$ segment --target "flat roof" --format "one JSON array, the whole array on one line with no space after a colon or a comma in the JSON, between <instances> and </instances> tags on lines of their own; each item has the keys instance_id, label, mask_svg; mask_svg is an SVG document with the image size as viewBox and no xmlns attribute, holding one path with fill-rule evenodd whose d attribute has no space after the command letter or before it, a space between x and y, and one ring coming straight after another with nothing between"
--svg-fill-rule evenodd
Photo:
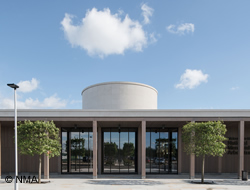
<instances>
[{"instance_id":1,"label":"flat roof","mask_svg":"<svg viewBox=\"0 0 250 190\"><path fill-rule=\"evenodd\" d=\"M93 110L71 109L18 109L17 114L18 117L22 117L33 118L31 117L48 118L52 117L61 118L67 118L71 117L78 118L96 118L100 117L105 118L110 118L110 117L114 118L118 117L119 118L145 118L149 117L154 118L178 118L182 117L189 118L197 117L195 118L204 117L231 117L250 118L250 109L173 109L157 109L137 110L133 109L129 110ZM14 117L14 109L0 109L0 119L5 118Z\"/></svg>"}]
</instances>

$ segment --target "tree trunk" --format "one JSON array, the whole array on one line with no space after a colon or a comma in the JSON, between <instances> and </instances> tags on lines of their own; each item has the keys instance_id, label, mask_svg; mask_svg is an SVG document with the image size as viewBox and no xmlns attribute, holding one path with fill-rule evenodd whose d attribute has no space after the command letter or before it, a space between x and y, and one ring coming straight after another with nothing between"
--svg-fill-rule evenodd
<instances>
[{"instance_id":1,"label":"tree trunk","mask_svg":"<svg viewBox=\"0 0 250 190\"><path fill-rule=\"evenodd\" d=\"M202 162L202 171L201 182L203 185L204 181L204 174L205 160L205 155L203 155Z\"/></svg>"},{"instance_id":2,"label":"tree trunk","mask_svg":"<svg viewBox=\"0 0 250 190\"><path fill-rule=\"evenodd\" d=\"M41 182L41 155L39 155L39 172L38 181L40 185Z\"/></svg>"}]
</instances>

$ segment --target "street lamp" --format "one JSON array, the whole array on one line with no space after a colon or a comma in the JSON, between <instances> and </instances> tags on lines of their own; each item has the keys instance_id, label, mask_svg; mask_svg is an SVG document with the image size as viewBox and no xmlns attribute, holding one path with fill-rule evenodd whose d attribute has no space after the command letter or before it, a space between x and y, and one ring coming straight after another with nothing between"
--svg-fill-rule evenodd
<instances>
[{"instance_id":1,"label":"street lamp","mask_svg":"<svg viewBox=\"0 0 250 190\"><path fill-rule=\"evenodd\" d=\"M10 87L14 89L14 102L15 118L15 176L14 189L17 190L18 190L17 175L18 177L18 161L17 146L17 111L16 96L16 89L20 87L19 86L13 83L11 84L6 84Z\"/></svg>"}]
</instances>

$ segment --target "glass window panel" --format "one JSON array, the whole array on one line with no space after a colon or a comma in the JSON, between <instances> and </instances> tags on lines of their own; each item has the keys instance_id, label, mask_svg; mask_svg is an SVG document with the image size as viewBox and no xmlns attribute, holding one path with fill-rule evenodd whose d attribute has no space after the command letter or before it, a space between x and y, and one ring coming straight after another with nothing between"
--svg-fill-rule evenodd
<instances>
[{"instance_id":1,"label":"glass window panel","mask_svg":"<svg viewBox=\"0 0 250 190\"><path fill-rule=\"evenodd\" d=\"M70 158L71 164L71 168L70 172L79 172L79 150L80 152L79 147L79 132L71 132L70 135L71 138L70 139L71 146L69 147L71 147L70 152L71 150L71 160Z\"/></svg>"},{"instance_id":2,"label":"glass window panel","mask_svg":"<svg viewBox=\"0 0 250 190\"><path fill-rule=\"evenodd\" d=\"M110 144L110 132L104 132L103 137L103 153L104 151L103 158L103 165L104 171L102 172L106 173L110 173L111 172L110 169L112 159Z\"/></svg>"},{"instance_id":3,"label":"glass window panel","mask_svg":"<svg viewBox=\"0 0 250 190\"><path fill-rule=\"evenodd\" d=\"M137 163L136 146L136 133L137 129L120 128L122 129L118 130L118 128L110 128L109 131L111 132L105 132L108 130L106 129L103 130L103 167L103 173L133 173L137 172L137 166L136 161Z\"/></svg>"},{"instance_id":4,"label":"glass window panel","mask_svg":"<svg viewBox=\"0 0 250 190\"><path fill-rule=\"evenodd\" d=\"M120 163L120 172L123 173L128 173L128 168L129 160L128 156L129 152L128 135L128 132L120 132L120 153L119 151L121 160Z\"/></svg>"},{"instance_id":5,"label":"glass window panel","mask_svg":"<svg viewBox=\"0 0 250 190\"><path fill-rule=\"evenodd\" d=\"M160 132L160 173L168 173L169 153L168 151L169 147L169 132L166 132L166 130L162 130L162 132Z\"/></svg>"},{"instance_id":6,"label":"glass window panel","mask_svg":"<svg viewBox=\"0 0 250 190\"><path fill-rule=\"evenodd\" d=\"M171 172L173 173L177 173L178 171L177 172L178 167L177 169L178 163L178 133L176 132L172 132L171 150Z\"/></svg>"},{"instance_id":7,"label":"glass window panel","mask_svg":"<svg viewBox=\"0 0 250 190\"><path fill-rule=\"evenodd\" d=\"M89 172L91 172L92 174L93 170L93 134L92 130L90 130L89 135L89 163L88 161L89 167Z\"/></svg>"},{"instance_id":8,"label":"glass window panel","mask_svg":"<svg viewBox=\"0 0 250 190\"><path fill-rule=\"evenodd\" d=\"M151 169L151 164L153 161L152 154L152 150L150 144L150 134L151 136L150 130L147 130L146 135L146 171L147 173L151 172L150 167Z\"/></svg>"},{"instance_id":9,"label":"glass window panel","mask_svg":"<svg viewBox=\"0 0 250 190\"><path fill-rule=\"evenodd\" d=\"M111 160L110 165L111 163L111 173L119 173L119 156L118 152L119 148L119 135L118 131L114 132L111 132L111 141L109 149L110 153Z\"/></svg>"},{"instance_id":10,"label":"glass window panel","mask_svg":"<svg viewBox=\"0 0 250 190\"><path fill-rule=\"evenodd\" d=\"M92 170L93 166L92 162L93 148L92 129L90 128L79 128L75 129L69 128L62 128L62 173L90 173L94 170Z\"/></svg>"},{"instance_id":11,"label":"glass window panel","mask_svg":"<svg viewBox=\"0 0 250 190\"><path fill-rule=\"evenodd\" d=\"M146 131L146 172L149 173L178 173L178 167L177 169L178 163L178 129L174 128L175 129L149 128Z\"/></svg>"},{"instance_id":12,"label":"glass window panel","mask_svg":"<svg viewBox=\"0 0 250 190\"><path fill-rule=\"evenodd\" d=\"M80 134L79 145L80 145L79 152L80 168L79 167L80 171L80 172L84 172L84 173L88 172L89 158L90 160L89 149L88 132L85 128L85 130L82 130L84 129L80 130Z\"/></svg>"},{"instance_id":13,"label":"glass window panel","mask_svg":"<svg viewBox=\"0 0 250 190\"><path fill-rule=\"evenodd\" d=\"M68 142L67 136L67 132L62 132L62 173L67 172L68 172L68 159L67 144L67 140Z\"/></svg>"},{"instance_id":14,"label":"glass window panel","mask_svg":"<svg viewBox=\"0 0 250 190\"><path fill-rule=\"evenodd\" d=\"M160 157L160 153L159 136L159 129L152 129L151 134L151 149L152 153L151 151L153 162L151 164L151 173L159 173Z\"/></svg>"},{"instance_id":15,"label":"glass window panel","mask_svg":"<svg viewBox=\"0 0 250 190\"><path fill-rule=\"evenodd\" d=\"M128 163L129 173L134 173L135 171L135 163L136 159L135 154L136 156L135 149L136 147L135 146L136 142L135 144L136 139L135 134L136 136L135 132L129 132L129 138L128 147L129 145L128 150L129 148L128 153L127 159L128 157Z\"/></svg>"}]
</instances>

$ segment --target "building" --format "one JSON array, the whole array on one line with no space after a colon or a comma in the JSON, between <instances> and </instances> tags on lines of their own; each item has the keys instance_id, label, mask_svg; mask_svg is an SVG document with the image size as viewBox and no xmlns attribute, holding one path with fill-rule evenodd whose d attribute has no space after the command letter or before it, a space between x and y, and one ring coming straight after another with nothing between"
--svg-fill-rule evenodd
<instances>
[{"instance_id":1,"label":"building","mask_svg":"<svg viewBox=\"0 0 250 190\"><path fill-rule=\"evenodd\" d=\"M226 136L230 139L227 143L228 151L223 157L212 157L206 159L205 168L205 173L234 173L241 177L241 171L246 170L250 171L250 110L215 110L211 109L207 110L161 110L157 109L157 90L150 86L144 84L128 82L109 82L89 86L82 91L82 110L74 110L34 109L18 110L18 121L30 120L33 121L38 120L53 121L60 130L62 145L62 151L61 156L49 159L45 155L42 161L44 166L43 170L45 178L49 178L49 173L68 174L86 174L93 175L94 179L100 174L137 174L144 178L149 174L160 174L164 175L173 174L189 173L192 179L196 173L201 173L201 159L186 155L183 149L183 144L181 138L181 130L183 125L191 121L195 122L206 121L224 120L228 130ZM0 176L5 174L14 173L14 142L13 138L14 134L14 111L1 109L0 112ZM33 157L25 155L19 155L19 172L26 173L38 172L38 157Z\"/></svg>"}]
</instances>

